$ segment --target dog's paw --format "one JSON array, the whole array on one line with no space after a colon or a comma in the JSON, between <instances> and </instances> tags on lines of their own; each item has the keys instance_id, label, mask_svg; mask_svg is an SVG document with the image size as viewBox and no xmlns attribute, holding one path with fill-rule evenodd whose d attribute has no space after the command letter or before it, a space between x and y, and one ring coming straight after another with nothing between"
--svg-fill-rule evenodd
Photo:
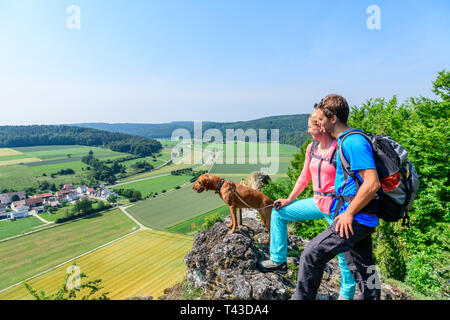
<instances>
[{"instance_id":1,"label":"dog's paw","mask_svg":"<svg viewBox=\"0 0 450 320\"><path fill-rule=\"evenodd\" d=\"M235 231L235 229L232 229L228 231L228 234L233 234Z\"/></svg>"}]
</instances>

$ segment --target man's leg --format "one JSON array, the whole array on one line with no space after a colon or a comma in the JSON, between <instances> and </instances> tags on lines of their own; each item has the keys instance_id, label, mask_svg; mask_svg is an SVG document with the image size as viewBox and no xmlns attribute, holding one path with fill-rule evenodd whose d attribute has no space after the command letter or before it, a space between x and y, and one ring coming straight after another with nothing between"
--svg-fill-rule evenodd
<instances>
[{"instance_id":1,"label":"man's leg","mask_svg":"<svg viewBox=\"0 0 450 320\"><path fill-rule=\"evenodd\" d=\"M338 262L341 274L341 281L339 295L349 300L353 299L355 292L356 286L356 282L352 273L349 269L348 265L345 258L344 253L340 253L336 256L338 257ZM329 215L323 214L327 221L330 226L333 222L333 218Z\"/></svg>"},{"instance_id":2,"label":"man's leg","mask_svg":"<svg viewBox=\"0 0 450 320\"><path fill-rule=\"evenodd\" d=\"M277 211L273 208L271 216L271 230L270 253L270 259L275 262L286 262L287 256L287 226L289 222L295 221L314 220L323 218L322 214L315 203L313 198L309 198L295 201Z\"/></svg>"},{"instance_id":3,"label":"man's leg","mask_svg":"<svg viewBox=\"0 0 450 320\"><path fill-rule=\"evenodd\" d=\"M352 226L355 233L348 239L342 238L336 233L335 228L337 221L334 221L329 227L316 237L310 241L304 250L301 256L299 265L297 285L293 300L312 300L316 298L316 295L322 279L323 273L326 263L339 253L344 252L349 250L362 240L370 236L373 229L362 225L354 221ZM360 261L356 259L351 261L357 265ZM370 247L370 253L363 253L365 258L372 252ZM368 249L364 245L361 250ZM349 265L351 271L351 266Z\"/></svg>"},{"instance_id":4,"label":"man's leg","mask_svg":"<svg viewBox=\"0 0 450 320\"><path fill-rule=\"evenodd\" d=\"M379 300L381 294L380 281L377 270L376 270L372 252L372 241L370 233L366 238L355 244L352 249L344 253L346 259L350 270L353 274L357 282L360 293L359 300Z\"/></svg>"}]
</instances>

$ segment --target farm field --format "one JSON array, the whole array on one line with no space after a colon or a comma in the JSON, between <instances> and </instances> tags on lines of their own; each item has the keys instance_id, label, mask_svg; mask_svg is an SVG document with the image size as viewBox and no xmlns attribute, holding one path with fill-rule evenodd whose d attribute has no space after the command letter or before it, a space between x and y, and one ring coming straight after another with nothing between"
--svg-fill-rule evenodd
<instances>
[{"instance_id":1,"label":"farm field","mask_svg":"<svg viewBox=\"0 0 450 320\"><path fill-rule=\"evenodd\" d=\"M183 258L192 247L192 237L172 234L151 230L141 230L81 257L75 260L81 271L88 275L87 280L102 279L103 291L110 292L109 297L113 299L121 299L138 296L153 296L155 299L163 294L163 290L182 280L185 274L186 268L183 262ZM67 268L73 263L70 262L27 282L34 288L40 290L44 289L47 294L55 293L60 287L63 282ZM33 299L22 284L0 293L0 299Z\"/></svg>"},{"instance_id":2,"label":"farm field","mask_svg":"<svg viewBox=\"0 0 450 320\"><path fill-rule=\"evenodd\" d=\"M56 185L68 183L78 184L86 180L86 173L82 171L87 167L80 159L92 149L94 156L103 160L108 159L112 159L125 156L126 154L112 151L108 149L84 146L71 146L43 146L8 148L0 148L0 190L7 189L20 190L29 187L37 187L39 182L46 181ZM70 175L50 177L51 174L67 168L73 169L75 174Z\"/></svg>"},{"instance_id":3,"label":"farm field","mask_svg":"<svg viewBox=\"0 0 450 320\"><path fill-rule=\"evenodd\" d=\"M57 186L68 183L72 183L76 185L85 184L89 184L87 165L80 160L92 150L95 157L103 161L108 160L112 160L126 156L129 154L112 151L108 149L93 147L68 145L70 146L41 146L10 148L0 148L0 191L6 189L20 190L30 187L36 187L42 182L46 181ZM137 172L130 166L138 161L144 160L156 167L163 165L166 161L170 159L171 148L163 148L160 153L156 155L155 159L148 157L121 162L121 164L127 167L127 175L130 175L129 179L133 179ZM53 177L51 175L61 170L69 168L74 170L76 174L66 175L57 175ZM153 173L153 171L147 173Z\"/></svg>"},{"instance_id":4,"label":"farm field","mask_svg":"<svg viewBox=\"0 0 450 320\"><path fill-rule=\"evenodd\" d=\"M60 225L44 230L0 243L0 282L0 290L34 275L97 247L131 232L136 224L126 216L118 209L114 209L72 222Z\"/></svg>"},{"instance_id":5,"label":"farm field","mask_svg":"<svg viewBox=\"0 0 450 320\"><path fill-rule=\"evenodd\" d=\"M278 161L278 172L272 176L278 177L285 175L292 159L297 150L296 148L287 145L279 144L279 157L273 159L270 157L271 153L271 148L277 146L273 146L269 143L265 144L251 143L247 142L244 144L234 144L234 148L231 155L234 155L232 163L227 163L227 146L223 144L223 152L221 157L213 167L210 172L217 175L238 173L243 174L248 174L254 171L270 166L270 163L262 163L259 157L263 155L268 159L264 161ZM253 161L249 151L252 151ZM212 148L212 146L206 147L204 148ZM258 163L251 163L256 161ZM215 145L216 148L219 145Z\"/></svg>"},{"instance_id":6,"label":"farm field","mask_svg":"<svg viewBox=\"0 0 450 320\"><path fill-rule=\"evenodd\" d=\"M186 221L220 207L224 205L224 201L212 191L204 192L199 194L192 190L193 182L179 189L171 191L153 198L138 202L137 204L127 208L127 211L137 220L146 226L157 229L167 229L182 222ZM237 182L241 181L241 177L231 177L230 179Z\"/></svg>"},{"instance_id":7,"label":"farm field","mask_svg":"<svg viewBox=\"0 0 450 320\"><path fill-rule=\"evenodd\" d=\"M225 205L221 207L210 211L206 213L171 227L166 231L189 235L194 235L205 222L206 218L217 214L222 218L230 215L229 206Z\"/></svg>"},{"instance_id":8,"label":"farm field","mask_svg":"<svg viewBox=\"0 0 450 320\"><path fill-rule=\"evenodd\" d=\"M160 194L164 190L168 191L169 190L182 185L189 181L193 177L184 175L182 176L169 175L165 176L131 183L113 188L112 190L124 188L125 189L134 189L140 191L143 197L145 197L151 193L151 192Z\"/></svg>"},{"instance_id":9,"label":"farm field","mask_svg":"<svg viewBox=\"0 0 450 320\"><path fill-rule=\"evenodd\" d=\"M140 202L126 210L133 216L133 217L146 226L158 229L166 229L176 224L200 215L223 205L223 201L213 192L209 192L198 194L192 189L192 183L180 189L168 192L155 198L151 198Z\"/></svg>"},{"instance_id":10,"label":"farm field","mask_svg":"<svg viewBox=\"0 0 450 320\"><path fill-rule=\"evenodd\" d=\"M131 177L123 178L125 179L121 179L116 183L123 183L136 180L137 179L142 179L157 176L164 174L170 174L171 171L176 170L193 167L195 171L197 169L195 168L202 166L202 164L194 164L193 157L194 157L194 153L192 153L191 158L192 159L188 161L186 160L187 163L181 163L177 164L173 163L162 167L156 170L140 174L135 175ZM169 160L170 159L170 155L169 153L165 153L165 157L169 157L166 159ZM204 166L203 168L199 168L201 169L205 169Z\"/></svg>"},{"instance_id":11,"label":"farm field","mask_svg":"<svg viewBox=\"0 0 450 320\"><path fill-rule=\"evenodd\" d=\"M28 218L19 219L15 221L7 220L0 221L0 240L30 231L35 228L44 225L42 221L37 218L33 216L26 217Z\"/></svg>"}]
</instances>

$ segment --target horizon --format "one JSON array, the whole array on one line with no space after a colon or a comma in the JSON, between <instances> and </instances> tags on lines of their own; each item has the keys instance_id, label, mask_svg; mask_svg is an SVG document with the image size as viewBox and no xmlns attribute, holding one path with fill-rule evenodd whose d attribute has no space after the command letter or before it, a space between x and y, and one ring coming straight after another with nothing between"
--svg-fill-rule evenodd
<instances>
[{"instance_id":1,"label":"horizon","mask_svg":"<svg viewBox=\"0 0 450 320\"><path fill-rule=\"evenodd\" d=\"M78 0L74 1L26 0L18 2L10 0L0 2L0 39L4 49L0 53L0 108L8 115L0 120L0 125L65 124L83 123L134 124L160 124L181 121L227 122L248 121L279 115L310 114L313 104L329 93L338 93L346 98L350 106L359 106L371 98L392 98L395 94L400 102L410 97L435 97L430 88L439 71L450 67L450 42L445 40L450 32L450 2L442 0L431 3L424 1L348 1L340 4L330 0L317 3L290 1L279 3L271 1L201 1L192 3L183 1L161 2L137 1L132 3Z\"/></svg>"},{"instance_id":2,"label":"horizon","mask_svg":"<svg viewBox=\"0 0 450 320\"><path fill-rule=\"evenodd\" d=\"M144 122L87 122L65 123L54 123L36 124L38 123L30 124L17 124L13 125L7 124L0 124L0 127L7 126L30 126L49 125L53 125L57 126L60 125L75 126L78 124L104 124L113 125L118 124L122 125L126 124L137 125L157 125L174 123L181 122L190 122L201 121L202 123L206 123L210 122L215 123L228 123L254 121L269 118L286 116L309 115L306 113L299 114L292 114L270 115L259 118L251 119L247 120L225 121L200 120L173 120L165 122L156 123Z\"/></svg>"}]
</instances>

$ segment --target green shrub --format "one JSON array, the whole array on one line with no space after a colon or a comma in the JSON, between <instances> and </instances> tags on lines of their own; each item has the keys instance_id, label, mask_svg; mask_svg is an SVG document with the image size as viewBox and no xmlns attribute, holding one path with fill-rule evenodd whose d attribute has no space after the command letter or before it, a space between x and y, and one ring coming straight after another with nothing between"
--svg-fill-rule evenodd
<instances>
[{"instance_id":1,"label":"green shrub","mask_svg":"<svg viewBox=\"0 0 450 320\"><path fill-rule=\"evenodd\" d=\"M214 214L205 218L205 223L203 223L199 230L203 230L213 226L216 222L223 222L223 220L220 215L221 214L217 213L215 214Z\"/></svg>"}]
</instances>

